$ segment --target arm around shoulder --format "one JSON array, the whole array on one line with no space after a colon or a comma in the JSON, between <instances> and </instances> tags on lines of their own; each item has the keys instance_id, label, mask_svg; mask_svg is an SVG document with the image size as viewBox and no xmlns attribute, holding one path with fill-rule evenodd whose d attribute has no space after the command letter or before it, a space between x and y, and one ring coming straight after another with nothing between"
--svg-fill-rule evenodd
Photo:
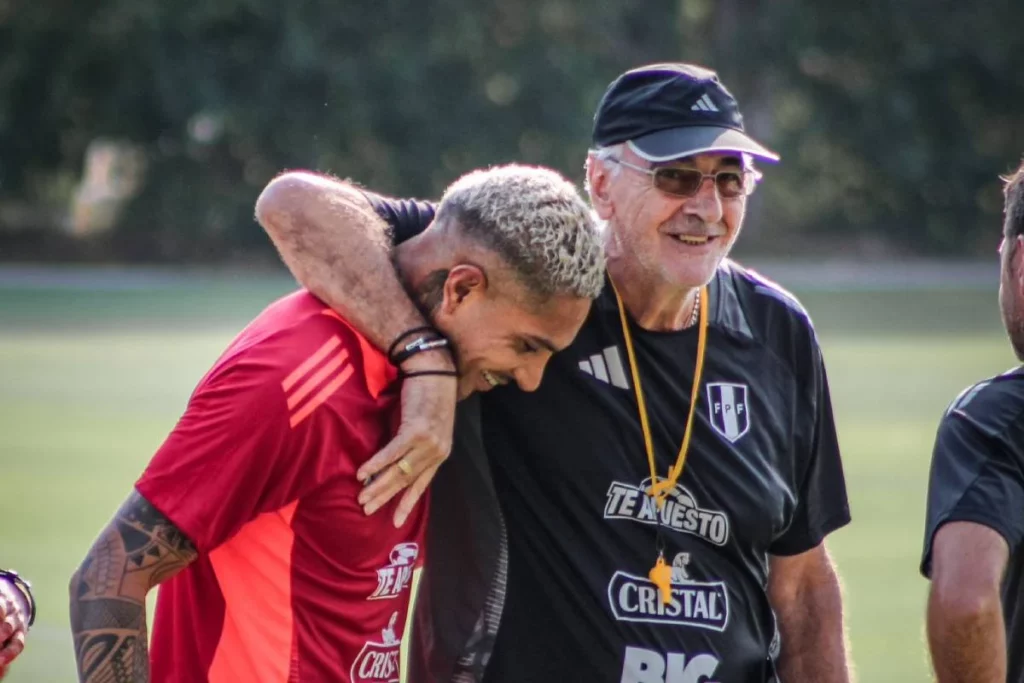
<instances>
[{"instance_id":1,"label":"arm around shoulder","mask_svg":"<svg viewBox=\"0 0 1024 683\"><path fill-rule=\"evenodd\" d=\"M392 264L389 226L376 212L366 195L350 183L308 172L297 171L283 174L270 182L256 201L256 217L271 239L289 270L300 283L338 312L379 348L385 349L405 330L427 324L423 316L407 294Z\"/></svg>"}]
</instances>

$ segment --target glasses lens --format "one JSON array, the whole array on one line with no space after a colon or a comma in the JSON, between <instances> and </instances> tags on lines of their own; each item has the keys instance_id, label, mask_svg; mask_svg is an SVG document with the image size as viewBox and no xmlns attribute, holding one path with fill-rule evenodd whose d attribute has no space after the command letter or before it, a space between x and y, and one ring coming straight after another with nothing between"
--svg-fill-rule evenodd
<instances>
[{"instance_id":1,"label":"glasses lens","mask_svg":"<svg viewBox=\"0 0 1024 683\"><path fill-rule=\"evenodd\" d=\"M693 196L699 189L703 179L703 175L700 171L693 169L667 168L660 168L655 171L654 177L655 185L659 190L668 194L683 196Z\"/></svg>"},{"instance_id":2,"label":"glasses lens","mask_svg":"<svg viewBox=\"0 0 1024 683\"><path fill-rule=\"evenodd\" d=\"M721 196L726 197L737 197L746 193L746 189L745 174L738 172L719 172L716 176L716 182L718 190Z\"/></svg>"}]
</instances>

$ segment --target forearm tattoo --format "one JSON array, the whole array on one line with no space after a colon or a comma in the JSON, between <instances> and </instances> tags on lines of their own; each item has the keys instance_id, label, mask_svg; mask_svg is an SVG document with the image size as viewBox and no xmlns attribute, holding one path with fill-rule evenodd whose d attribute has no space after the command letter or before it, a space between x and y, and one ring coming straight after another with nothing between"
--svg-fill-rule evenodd
<instances>
[{"instance_id":1,"label":"forearm tattoo","mask_svg":"<svg viewBox=\"0 0 1024 683\"><path fill-rule=\"evenodd\" d=\"M133 491L94 544L72 580L71 589L71 622L79 679L83 683L140 683L149 681L149 671L145 601L148 590L175 574L194 560L198 554L191 542L141 495Z\"/></svg>"}]
</instances>

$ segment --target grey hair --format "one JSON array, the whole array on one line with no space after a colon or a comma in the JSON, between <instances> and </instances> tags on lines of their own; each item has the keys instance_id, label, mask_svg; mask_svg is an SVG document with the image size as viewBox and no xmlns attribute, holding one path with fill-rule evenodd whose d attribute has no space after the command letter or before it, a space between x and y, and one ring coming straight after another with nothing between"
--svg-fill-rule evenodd
<instances>
[{"instance_id":1,"label":"grey hair","mask_svg":"<svg viewBox=\"0 0 1024 683\"><path fill-rule=\"evenodd\" d=\"M621 167L617 164L609 164L608 161L612 159L621 159L626 143L620 143L610 146L591 149L588 153L585 165L585 174L584 189L589 195L591 191L589 176L590 165L596 162L602 163L613 178L620 173Z\"/></svg>"},{"instance_id":2,"label":"grey hair","mask_svg":"<svg viewBox=\"0 0 1024 683\"><path fill-rule=\"evenodd\" d=\"M463 233L495 252L508 264L528 290L538 296L568 295L593 299L598 297L604 285L604 257L601 238L591 211L574 186L557 172L546 168L512 164L472 172L460 178L447 188L438 207L436 219L439 224L454 221Z\"/></svg>"}]
</instances>

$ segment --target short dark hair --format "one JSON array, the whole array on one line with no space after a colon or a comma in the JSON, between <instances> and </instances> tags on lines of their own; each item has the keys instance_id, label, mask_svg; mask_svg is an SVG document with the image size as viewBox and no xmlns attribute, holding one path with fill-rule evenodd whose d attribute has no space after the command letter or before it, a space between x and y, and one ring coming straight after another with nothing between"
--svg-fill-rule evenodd
<instances>
[{"instance_id":1,"label":"short dark hair","mask_svg":"<svg viewBox=\"0 0 1024 683\"><path fill-rule=\"evenodd\" d=\"M1013 175L1002 178L1005 182L1004 190L1005 204L1005 210L1004 233L1006 237L1016 237L1024 234L1024 161Z\"/></svg>"}]
</instances>

